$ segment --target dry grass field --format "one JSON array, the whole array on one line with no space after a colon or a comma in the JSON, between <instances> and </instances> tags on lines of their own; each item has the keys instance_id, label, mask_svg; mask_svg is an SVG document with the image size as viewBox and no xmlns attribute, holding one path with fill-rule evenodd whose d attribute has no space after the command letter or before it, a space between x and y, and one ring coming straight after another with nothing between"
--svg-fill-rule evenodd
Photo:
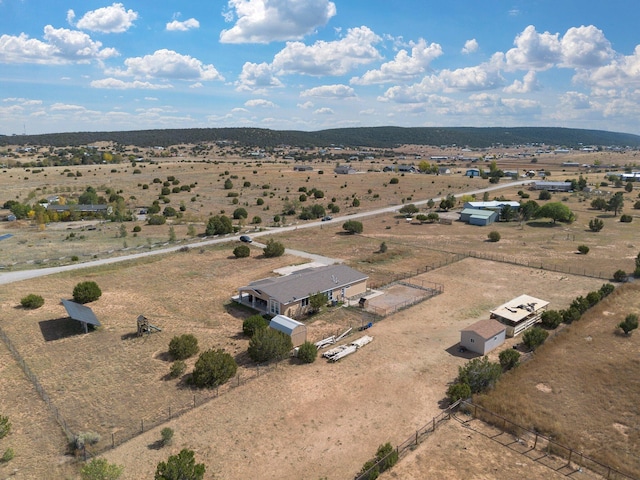
<instances>
[{"instance_id":1,"label":"dry grass field","mask_svg":"<svg viewBox=\"0 0 640 480\"><path fill-rule=\"evenodd\" d=\"M234 259L228 244L97 268L78 271L7 285L0 292L1 325L74 431L94 431L101 434L100 449L135 435L145 424L145 433L104 454L110 461L125 465L125 479L150 478L158 462L185 447L195 450L197 459L208 466L207 478L339 479L352 477L382 442L398 443L439 413L439 404L449 383L467 358L456 351L460 328L488 315L489 309L523 293L550 300L552 308L564 308L577 296L598 288L604 280L540 269L540 263L609 275L619 268L632 272L638 249L638 220L626 225L605 214L605 228L596 234L587 230L588 219L603 213L589 210L589 202L569 193L567 203L579 218L571 225L552 226L546 222L495 224L503 239L496 244L485 241L489 229L462 225L420 225L386 214L364 219L364 235L344 235L340 223L273 235L288 247L343 259L349 265L370 275L372 284L383 285L396 275L450 262L455 253L488 253L532 265L528 267L468 258L416 276L411 282L444 284L444 293L379 321L370 332L376 340L356 354L334 365L320 360L309 366L287 361L259 376L245 354L248 342L241 334L242 319L250 314L228 304L237 287L272 274L273 269L304 261L291 255L266 260L255 246L249 259ZM227 160L222 163L168 162L142 166L136 175L129 165L78 167L84 175L71 178L52 168L33 176L11 168L0 175L0 184L7 184L12 197L24 199L33 191L37 198L64 186L78 192L90 185L121 189L132 205L147 206L159 194L152 178L174 175L183 183L198 183L193 192L170 195L172 206L186 203L185 219L174 224L178 239L186 238L189 223L202 235L207 216L245 206L251 218L260 214L265 228L287 200L299 197L299 186L324 190L324 206L334 197L342 210L337 216L479 188L488 183L459 176L400 175L398 185L387 183L394 174L374 172L340 176L332 175L333 164L314 165L315 172L292 172L291 165ZM51 464L50 478L73 478L73 466L67 463L64 437L7 352L1 350L0 412L14 418L14 432L0 444L14 447L17 458L0 466L0 477L33 478ZM11 232L14 236L0 243L0 264L20 263L14 269L69 255L91 258L117 254L125 241L132 250L168 241L168 226L151 227L140 221L142 232L119 239L117 224L100 224L96 230L72 230L85 239L65 240L70 231L2 223L0 233ZM166 377L170 363L166 352L172 336L192 332L199 340L201 349L226 348L241 364L239 379L219 391L194 391ZM92 306L103 326L90 334L75 334L58 299L70 297L76 282L94 279L104 293ZM619 397L635 395L614 382L605 386L613 393L600 408L616 403L624 408L615 422L608 418L588 429L593 442L624 431L630 438L639 413ZM337 307L309 320L309 337L313 341L362 323L361 311ZM590 352L578 352L583 362L604 373L612 370L608 341L634 346L636 337L618 338L611 333L601 344L593 333ZM475 447L477 455L457 455L457 474L442 460L442 471L426 470L431 475L463 479L486 454L499 458L492 443ZM158 450L159 428L146 430L193 405L199 405L167 423L177 432L173 446ZM540 369L544 384L562 391L568 400L586 389L569 389L554 383L567 381L558 364L558 372ZM163 331L140 339L134 336L138 314L146 316ZM28 312L18 307L20 299L31 292L44 296L45 306ZM241 197L235 206L221 184L231 175ZM403 465L391 478L425 478ZM585 432L569 432L562 438L573 445L586 437ZM554 341L558 344L586 323L584 319ZM611 320L624 313L611 306L601 316ZM592 247L589 255L576 255L576 247L583 243ZM501 477L491 476L490 468L482 478L513 478L519 467ZM533 374L539 355L520 370ZM496 192L514 200L520 188ZM468 442L446 434L448 428L439 433L452 442ZM361 200L361 207L350 207L353 194ZM627 195L625 212L631 211L632 193ZM32 419L44 434L34 435ZM389 247L385 253L377 252L382 241ZM565 175L556 163L557 178Z\"/></svg>"}]
</instances>

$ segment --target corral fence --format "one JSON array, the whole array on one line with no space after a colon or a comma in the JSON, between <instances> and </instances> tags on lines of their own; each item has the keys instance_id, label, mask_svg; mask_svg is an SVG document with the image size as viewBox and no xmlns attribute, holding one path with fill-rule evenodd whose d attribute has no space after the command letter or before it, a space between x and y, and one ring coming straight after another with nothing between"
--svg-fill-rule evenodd
<instances>
[{"instance_id":1,"label":"corral fence","mask_svg":"<svg viewBox=\"0 0 640 480\"><path fill-rule=\"evenodd\" d=\"M413 283L402 281L395 281L382 287L382 290L389 288L395 285L400 285L426 292L423 295L411 297L401 302L385 307L376 306L365 302L364 310L375 315L383 318L404 309L429 299L444 292L444 286L441 284L430 282Z\"/></svg>"},{"instance_id":2,"label":"corral fence","mask_svg":"<svg viewBox=\"0 0 640 480\"><path fill-rule=\"evenodd\" d=\"M87 446L84 455L85 459L97 455L114 448L144 433L186 413L215 399L243 385L272 371L282 367L282 362L290 360L286 358L246 368L225 383L216 387L202 389L193 387L193 395L188 401L176 402L169 404L162 410L150 415L139 418L137 424L133 422L126 426L116 426L108 438L103 438L101 442L92 446Z\"/></svg>"},{"instance_id":3,"label":"corral fence","mask_svg":"<svg viewBox=\"0 0 640 480\"><path fill-rule=\"evenodd\" d=\"M591 271L583 267L575 267L559 265L551 263L546 263L541 260L519 260L513 257L502 255L498 255L487 253L470 251L463 255L468 257L515 265L562 273L606 280L611 280L611 274L603 272Z\"/></svg>"},{"instance_id":4,"label":"corral fence","mask_svg":"<svg viewBox=\"0 0 640 480\"><path fill-rule=\"evenodd\" d=\"M442 260L431 265L427 265L416 268L416 270L411 270L404 272L389 272L379 271L379 273L385 276L385 282L379 285L373 284L369 285L371 289L381 289L390 285L396 282L420 275L462 260L468 257L468 255L459 253L445 252L450 254L449 258Z\"/></svg>"},{"instance_id":5,"label":"corral fence","mask_svg":"<svg viewBox=\"0 0 640 480\"><path fill-rule=\"evenodd\" d=\"M450 419L453 411L461 401L457 401L438 415L432 418L432 420L422 427L418 429L409 437L403 442L399 444L388 454L384 457L379 459L367 470L356 475L354 480L367 480L378 477L374 473L381 471L382 467L390 456L397 455L399 460L410 451L414 450L418 445L437 429L440 424L445 421Z\"/></svg>"},{"instance_id":6,"label":"corral fence","mask_svg":"<svg viewBox=\"0 0 640 480\"><path fill-rule=\"evenodd\" d=\"M52 401L41 384L38 378L31 370L4 331L0 327L0 337L26 376L33 385L39 395L45 403L55 419L60 426L67 437L70 442L74 438L74 434L68 426L67 422Z\"/></svg>"},{"instance_id":7,"label":"corral fence","mask_svg":"<svg viewBox=\"0 0 640 480\"><path fill-rule=\"evenodd\" d=\"M638 478L620 471L556 441L550 436L546 436L531 430L471 402L463 400L459 401L458 410L469 415L472 419L468 420L457 418L463 425L470 426L470 420L477 419L496 428L501 431L513 435L515 440L508 439L508 443L500 443L536 461L556 470L565 472L567 476L585 469L595 473L608 480L639 480ZM536 452L537 458L530 457L531 452ZM559 460L553 465L553 457Z\"/></svg>"}]
</instances>

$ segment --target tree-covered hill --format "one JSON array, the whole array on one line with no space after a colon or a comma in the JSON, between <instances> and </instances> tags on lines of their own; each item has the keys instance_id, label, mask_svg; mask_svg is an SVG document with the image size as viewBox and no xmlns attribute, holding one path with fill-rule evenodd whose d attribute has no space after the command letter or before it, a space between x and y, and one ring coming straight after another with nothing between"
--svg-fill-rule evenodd
<instances>
[{"instance_id":1,"label":"tree-covered hill","mask_svg":"<svg viewBox=\"0 0 640 480\"><path fill-rule=\"evenodd\" d=\"M360 147L390 148L404 144L429 145L455 145L473 148L487 147L498 144L509 145L540 144L563 146L569 148L588 145L640 147L640 136L606 131L548 127L516 127L512 128L494 127L481 128L465 127L362 127L322 130L313 132L297 131L286 131L252 128L175 129L108 132L80 132L34 135L0 136L0 145L31 145L76 146L86 145L101 141L111 141L123 145L134 145L140 147L167 146L185 143L193 144L225 140L248 146L271 147L282 145L318 147L333 145Z\"/></svg>"}]
</instances>

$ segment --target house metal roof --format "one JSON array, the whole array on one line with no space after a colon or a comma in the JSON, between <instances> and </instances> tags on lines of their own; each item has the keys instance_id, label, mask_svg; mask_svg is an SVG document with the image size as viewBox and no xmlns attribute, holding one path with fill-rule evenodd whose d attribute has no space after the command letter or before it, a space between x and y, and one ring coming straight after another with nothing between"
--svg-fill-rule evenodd
<instances>
[{"instance_id":1,"label":"house metal roof","mask_svg":"<svg viewBox=\"0 0 640 480\"><path fill-rule=\"evenodd\" d=\"M498 214L494 210L484 209L468 208L464 208L460 213L460 215L469 215L478 218L489 218Z\"/></svg>"},{"instance_id":2,"label":"house metal roof","mask_svg":"<svg viewBox=\"0 0 640 480\"><path fill-rule=\"evenodd\" d=\"M288 335L292 335L295 329L300 326L304 326L304 324L284 315L277 315L272 318L270 322L269 327L284 333Z\"/></svg>"},{"instance_id":3,"label":"house metal roof","mask_svg":"<svg viewBox=\"0 0 640 480\"><path fill-rule=\"evenodd\" d=\"M349 286L367 279L367 275L361 273L345 265L330 265L321 267L300 270L285 276L262 279L252 282L248 286L240 287L239 291L254 290L259 291L278 301L283 304L288 304L310 296L318 292L325 292Z\"/></svg>"},{"instance_id":4,"label":"house metal roof","mask_svg":"<svg viewBox=\"0 0 640 480\"><path fill-rule=\"evenodd\" d=\"M491 314L512 322L520 322L532 314L547 306L549 302L527 295L522 295L515 298L491 311Z\"/></svg>"},{"instance_id":5,"label":"house metal roof","mask_svg":"<svg viewBox=\"0 0 640 480\"><path fill-rule=\"evenodd\" d=\"M101 325L91 308L71 301L62 299L61 301L67 312L70 318L74 320L79 321L96 326L100 326Z\"/></svg>"},{"instance_id":6,"label":"house metal roof","mask_svg":"<svg viewBox=\"0 0 640 480\"><path fill-rule=\"evenodd\" d=\"M520 207L520 203L516 201L497 201L487 201L486 202L478 201L479 202L473 201L467 202L464 204L465 208L491 209L496 208L501 208L506 205L509 205L510 207L518 209Z\"/></svg>"},{"instance_id":7,"label":"house metal roof","mask_svg":"<svg viewBox=\"0 0 640 480\"><path fill-rule=\"evenodd\" d=\"M479 336L485 340L487 340L499 334L503 331L506 330L506 326L495 320L491 319L483 319L461 330L462 332L466 331L470 331L475 333Z\"/></svg>"}]
</instances>

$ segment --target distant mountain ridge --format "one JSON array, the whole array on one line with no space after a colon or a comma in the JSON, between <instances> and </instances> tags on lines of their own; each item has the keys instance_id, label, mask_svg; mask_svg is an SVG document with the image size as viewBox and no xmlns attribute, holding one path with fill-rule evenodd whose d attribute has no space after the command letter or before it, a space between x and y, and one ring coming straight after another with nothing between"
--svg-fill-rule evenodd
<instances>
[{"instance_id":1,"label":"distant mountain ridge","mask_svg":"<svg viewBox=\"0 0 640 480\"><path fill-rule=\"evenodd\" d=\"M427 145L455 145L473 148L483 148L498 144L509 145L542 144L576 148L585 145L640 147L640 136L632 134L595 130L549 127L407 127L384 126L329 129L311 132L302 131L247 128L170 129L103 132L79 132L33 135L0 136L0 145L50 145L59 147L86 145L101 141L112 141L122 145L134 145L139 147L168 146L184 143L196 143L226 140L244 145L268 148L283 145L303 147L323 147L334 145L357 147L391 148L404 144Z\"/></svg>"}]
</instances>

